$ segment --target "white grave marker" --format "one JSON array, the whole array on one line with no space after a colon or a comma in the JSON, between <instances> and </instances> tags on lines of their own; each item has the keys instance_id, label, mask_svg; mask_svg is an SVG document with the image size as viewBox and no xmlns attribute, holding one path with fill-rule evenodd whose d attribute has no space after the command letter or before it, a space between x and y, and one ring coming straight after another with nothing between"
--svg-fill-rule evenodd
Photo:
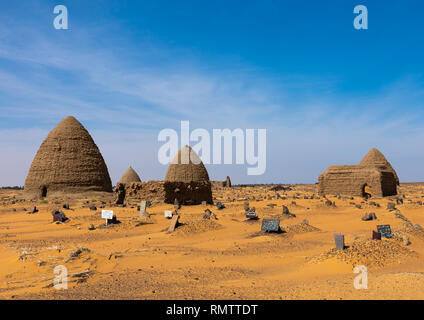
<instances>
[{"instance_id":1,"label":"white grave marker","mask_svg":"<svg viewBox=\"0 0 424 320\"><path fill-rule=\"evenodd\" d=\"M139 216L141 217L145 216L149 217L149 215L146 211L147 203L146 201L142 201L140 205L140 209L139 214L140 212Z\"/></svg>"},{"instance_id":2,"label":"white grave marker","mask_svg":"<svg viewBox=\"0 0 424 320\"><path fill-rule=\"evenodd\" d=\"M165 210L164 213L165 218L171 219L173 216L173 214L171 210Z\"/></svg>"},{"instance_id":3,"label":"white grave marker","mask_svg":"<svg viewBox=\"0 0 424 320\"><path fill-rule=\"evenodd\" d=\"M114 216L113 210L102 210L102 218L105 219L106 219L106 226L108 223L108 219L113 219L113 214Z\"/></svg>"}]
</instances>

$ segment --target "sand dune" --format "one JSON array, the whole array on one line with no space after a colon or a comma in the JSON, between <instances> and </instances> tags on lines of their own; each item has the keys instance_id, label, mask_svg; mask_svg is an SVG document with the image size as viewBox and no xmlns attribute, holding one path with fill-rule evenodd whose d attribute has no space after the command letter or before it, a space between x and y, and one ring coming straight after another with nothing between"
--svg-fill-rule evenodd
<instances>
[{"instance_id":1,"label":"sand dune","mask_svg":"<svg viewBox=\"0 0 424 320\"><path fill-rule=\"evenodd\" d=\"M167 232L170 221L163 216L164 210L174 209L170 204L155 204L149 208L150 218L140 218L136 207L110 206L110 198L65 199L31 202L21 200L22 191L0 190L0 297L4 299L251 299L424 299L424 232L417 225L424 225L422 200L424 196L424 184L401 184L399 198L403 196L403 204L396 204L396 210L389 211L386 206L396 198L364 199L357 197L327 197L335 206L325 205L326 199L316 197L316 185L298 185L287 191L273 191L266 186L221 188L213 190L213 197L227 206L222 211L211 205L183 206L180 211L180 224L172 234ZM369 290L355 290L353 268L360 263L368 268ZM68 290L57 290L53 287L54 269L58 265L67 266L69 278ZM101 206L101 201L116 214L120 224L105 226L100 214L101 209L89 210L90 205ZM260 230L263 217L281 219L281 233L265 233ZM394 235L394 239L371 240L372 230L383 224L390 224ZM243 209L245 200L255 207L260 220L247 222ZM344 234L347 249L335 252L334 232ZM70 219L64 223L53 223L51 211L58 208ZM202 220L206 207L217 215L217 220ZM379 219L372 221L361 221L362 215L373 211ZM286 205L296 217L288 218L282 215L282 205ZM40 210L32 215L23 210L35 205ZM61 209L64 203L69 203L70 210ZM411 244L404 245L406 236Z\"/></svg>"}]
</instances>

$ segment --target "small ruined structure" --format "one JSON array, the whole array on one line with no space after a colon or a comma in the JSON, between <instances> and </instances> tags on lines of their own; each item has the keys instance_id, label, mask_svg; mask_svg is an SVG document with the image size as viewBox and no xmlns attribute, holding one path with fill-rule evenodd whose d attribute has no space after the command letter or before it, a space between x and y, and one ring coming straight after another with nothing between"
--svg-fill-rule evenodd
<instances>
[{"instance_id":1,"label":"small ruined structure","mask_svg":"<svg viewBox=\"0 0 424 320\"><path fill-rule=\"evenodd\" d=\"M320 196L330 194L336 195L338 194L367 197L381 197L397 195L397 187L399 180L396 173L390 164L381 152L374 148L369 151L369 153L363 159L359 165L335 165L328 167L326 171L319 176L318 187Z\"/></svg>"},{"instance_id":2,"label":"small ruined structure","mask_svg":"<svg viewBox=\"0 0 424 320\"><path fill-rule=\"evenodd\" d=\"M164 181L133 182L125 183L118 183L114 190L115 194L115 204L134 204L142 200L148 200L154 203L165 203L174 204L175 200L182 204L200 204L204 201L211 204L213 203L212 198L211 183L206 169L199 157L189 146L185 146L180 150L171 163L169 167Z\"/></svg>"},{"instance_id":3,"label":"small ruined structure","mask_svg":"<svg viewBox=\"0 0 424 320\"><path fill-rule=\"evenodd\" d=\"M165 192L164 181L150 181L146 182L135 182L123 184L124 183L118 183L114 189L115 197L115 204L125 204L136 205L140 203L140 201L147 200L151 201L151 203L163 203L165 198Z\"/></svg>"},{"instance_id":4,"label":"small ruined structure","mask_svg":"<svg viewBox=\"0 0 424 320\"><path fill-rule=\"evenodd\" d=\"M141 180L139 176L135 170L131 167L129 167L125 172L121 178L119 182L120 183L126 184L127 183L137 182L141 182Z\"/></svg>"},{"instance_id":5,"label":"small ruined structure","mask_svg":"<svg viewBox=\"0 0 424 320\"><path fill-rule=\"evenodd\" d=\"M59 123L48 135L41 145L30 167L25 183L24 190L27 197L42 198L53 195L76 194L90 192L112 192L112 186L107 167L99 150L89 133L78 120L71 116L68 116Z\"/></svg>"},{"instance_id":6,"label":"small ruined structure","mask_svg":"<svg viewBox=\"0 0 424 320\"><path fill-rule=\"evenodd\" d=\"M225 181L211 181L212 188L218 189L223 188L230 187L232 186L231 181L229 176L228 175Z\"/></svg>"},{"instance_id":7,"label":"small ruined structure","mask_svg":"<svg viewBox=\"0 0 424 320\"><path fill-rule=\"evenodd\" d=\"M165 186L165 203L174 203L176 198L181 204L199 204L205 201L211 204L213 203L212 198L211 184L207 170L201 160L191 147L186 145L180 150L171 163L166 174L164 188Z\"/></svg>"}]
</instances>

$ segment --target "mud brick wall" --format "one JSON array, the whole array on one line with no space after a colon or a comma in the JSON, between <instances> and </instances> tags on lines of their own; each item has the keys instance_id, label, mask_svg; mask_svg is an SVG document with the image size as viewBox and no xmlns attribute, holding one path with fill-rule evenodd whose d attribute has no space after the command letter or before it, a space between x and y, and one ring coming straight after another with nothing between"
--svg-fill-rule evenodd
<instances>
[{"instance_id":1,"label":"mud brick wall","mask_svg":"<svg viewBox=\"0 0 424 320\"><path fill-rule=\"evenodd\" d=\"M193 181L188 183L186 182L178 182L166 181L164 185L165 189L165 203L174 203L175 198L182 204L200 204L204 201L210 204L213 204L212 196L211 183L208 181Z\"/></svg>"}]
</instances>

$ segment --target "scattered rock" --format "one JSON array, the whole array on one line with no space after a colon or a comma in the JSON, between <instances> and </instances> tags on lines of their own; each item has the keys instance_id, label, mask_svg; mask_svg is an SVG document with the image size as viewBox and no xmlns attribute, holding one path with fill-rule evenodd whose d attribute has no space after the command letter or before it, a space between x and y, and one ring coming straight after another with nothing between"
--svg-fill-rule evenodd
<instances>
[{"instance_id":1,"label":"scattered rock","mask_svg":"<svg viewBox=\"0 0 424 320\"><path fill-rule=\"evenodd\" d=\"M366 213L362 218L361 217L362 221L367 221L376 220L377 218L374 212L370 212L372 213Z\"/></svg>"},{"instance_id":2,"label":"scattered rock","mask_svg":"<svg viewBox=\"0 0 424 320\"><path fill-rule=\"evenodd\" d=\"M396 209L395 204L390 202L388 203L387 204L387 210L392 211Z\"/></svg>"}]
</instances>

